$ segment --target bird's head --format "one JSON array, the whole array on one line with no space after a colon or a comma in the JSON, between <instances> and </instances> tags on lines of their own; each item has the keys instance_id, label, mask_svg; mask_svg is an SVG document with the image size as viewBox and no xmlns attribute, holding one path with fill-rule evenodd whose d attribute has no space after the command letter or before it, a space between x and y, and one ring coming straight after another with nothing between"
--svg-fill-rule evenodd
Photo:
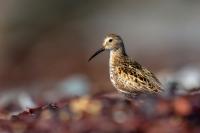
<instances>
[{"instance_id":1,"label":"bird's head","mask_svg":"<svg viewBox=\"0 0 200 133\"><path fill-rule=\"evenodd\" d=\"M105 38L103 42L102 47L98 50L90 57L88 61L89 61L95 57L97 55L102 52L106 50L116 50L120 48L124 47L123 44L123 42L120 36L115 34L108 34Z\"/></svg>"},{"instance_id":2,"label":"bird's head","mask_svg":"<svg viewBox=\"0 0 200 133\"><path fill-rule=\"evenodd\" d=\"M122 47L123 43L122 39L121 38L121 37L115 34L108 34L105 38L103 42L103 48L106 50L117 50L117 49Z\"/></svg>"}]
</instances>

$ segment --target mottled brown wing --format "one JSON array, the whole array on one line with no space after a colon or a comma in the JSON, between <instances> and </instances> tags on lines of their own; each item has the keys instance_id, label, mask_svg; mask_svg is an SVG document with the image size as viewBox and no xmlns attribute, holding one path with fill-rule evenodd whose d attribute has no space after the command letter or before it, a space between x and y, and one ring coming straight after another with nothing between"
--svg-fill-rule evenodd
<instances>
[{"instance_id":1,"label":"mottled brown wing","mask_svg":"<svg viewBox=\"0 0 200 133\"><path fill-rule=\"evenodd\" d=\"M140 89L144 91L147 91L151 93L158 93L162 91L161 83L159 81L152 72L151 72L145 68L140 65L140 64L135 61L130 60L132 59L127 59L127 61L129 65L128 66L124 66L131 76L136 77L135 81L137 81L139 85L138 84L138 89Z\"/></svg>"},{"instance_id":2,"label":"mottled brown wing","mask_svg":"<svg viewBox=\"0 0 200 133\"><path fill-rule=\"evenodd\" d=\"M161 84L160 82L154 74L144 67L142 67L144 73L150 77L151 77L156 81Z\"/></svg>"},{"instance_id":3,"label":"mottled brown wing","mask_svg":"<svg viewBox=\"0 0 200 133\"><path fill-rule=\"evenodd\" d=\"M155 87L159 89L159 93L161 91L163 91L163 89L162 85L155 75L147 69L143 67L143 71L144 75L148 75L146 76L148 77L150 81L152 81L155 86Z\"/></svg>"}]
</instances>

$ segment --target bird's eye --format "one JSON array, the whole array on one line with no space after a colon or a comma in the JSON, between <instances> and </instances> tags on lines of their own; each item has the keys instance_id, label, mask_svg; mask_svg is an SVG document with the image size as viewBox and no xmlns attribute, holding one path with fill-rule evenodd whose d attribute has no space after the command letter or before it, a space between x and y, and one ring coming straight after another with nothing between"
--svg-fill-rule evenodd
<instances>
[{"instance_id":1,"label":"bird's eye","mask_svg":"<svg viewBox=\"0 0 200 133\"><path fill-rule=\"evenodd\" d=\"M109 42L112 42L113 40L114 39L109 39Z\"/></svg>"}]
</instances>

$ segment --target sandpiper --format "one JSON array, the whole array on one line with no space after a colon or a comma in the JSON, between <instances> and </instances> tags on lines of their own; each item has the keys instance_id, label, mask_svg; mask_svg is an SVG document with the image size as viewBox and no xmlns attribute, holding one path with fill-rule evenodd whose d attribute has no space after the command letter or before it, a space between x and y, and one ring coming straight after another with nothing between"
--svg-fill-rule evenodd
<instances>
[{"instance_id":1,"label":"sandpiper","mask_svg":"<svg viewBox=\"0 0 200 133\"><path fill-rule=\"evenodd\" d=\"M109 66L110 72L110 79L115 88L120 92L130 97L135 97L136 95L143 94L157 95L162 93L161 92L163 91L161 83L159 81L153 73L144 67L134 60L131 59L126 53L124 45L122 38L118 35L114 34L108 34L104 39L102 48L101 48L90 57L88 61L89 61L94 57L100 53L106 50L109 50L110 52Z\"/></svg>"}]
</instances>

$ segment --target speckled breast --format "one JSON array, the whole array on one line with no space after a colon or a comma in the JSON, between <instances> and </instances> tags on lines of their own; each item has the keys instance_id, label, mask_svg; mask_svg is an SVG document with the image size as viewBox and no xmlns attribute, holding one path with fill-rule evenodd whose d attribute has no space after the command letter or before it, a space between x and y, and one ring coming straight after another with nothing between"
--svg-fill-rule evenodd
<instances>
[{"instance_id":1,"label":"speckled breast","mask_svg":"<svg viewBox=\"0 0 200 133\"><path fill-rule=\"evenodd\" d=\"M116 69L118 69L116 67L112 66L110 66L110 78L111 82L116 89L120 92L125 93L130 93L124 90L125 86L124 87L125 83L124 85L123 81L121 81L118 74Z\"/></svg>"}]
</instances>

